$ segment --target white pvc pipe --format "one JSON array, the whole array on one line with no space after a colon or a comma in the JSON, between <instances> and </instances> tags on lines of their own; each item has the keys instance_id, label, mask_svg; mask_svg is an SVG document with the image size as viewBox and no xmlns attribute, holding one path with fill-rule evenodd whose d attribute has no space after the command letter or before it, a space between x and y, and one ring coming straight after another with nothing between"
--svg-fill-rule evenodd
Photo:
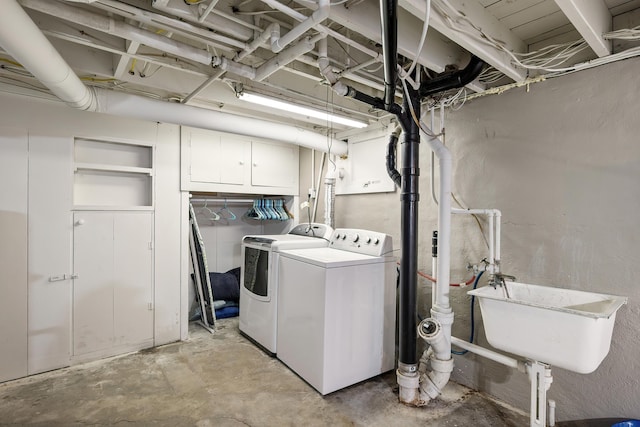
<instances>
[{"instance_id":1,"label":"white pvc pipe","mask_svg":"<svg viewBox=\"0 0 640 427\"><path fill-rule=\"evenodd\" d=\"M451 308L449 300L450 262L451 216L451 196L452 162L451 155L448 149L439 139L431 137L421 130L422 135L439 160L440 175L438 217L438 260L437 267L438 275L436 285L436 296L434 310L445 312L451 312Z\"/></svg>"},{"instance_id":2,"label":"white pvc pipe","mask_svg":"<svg viewBox=\"0 0 640 427\"><path fill-rule=\"evenodd\" d=\"M152 2L152 6L157 9L172 15L177 16L187 21L198 24L203 24L215 30L236 38L245 42L253 38L253 30L245 25L235 22L231 19L213 14L208 15L203 22L198 22L199 16L193 12L198 9L193 9L182 0L157 0Z\"/></svg>"},{"instance_id":3,"label":"white pvc pipe","mask_svg":"<svg viewBox=\"0 0 640 427\"><path fill-rule=\"evenodd\" d=\"M451 336L451 343L456 346L473 353L507 366L524 372L525 367L525 363L514 358L496 352L468 342L464 340ZM505 321L509 321L506 318Z\"/></svg>"},{"instance_id":4,"label":"white pvc pipe","mask_svg":"<svg viewBox=\"0 0 640 427\"><path fill-rule=\"evenodd\" d=\"M250 43L241 51L236 54L233 59L235 61L239 61L241 60L253 52L269 39L273 40L271 41L272 47L276 41L280 38L280 25L277 23L271 23L263 32Z\"/></svg>"},{"instance_id":5,"label":"white pvc pipe","mask_svg":"<svg viewBox=\"0 0 640 427\"><path fill-rule=\"evenodd\" d=\"M0 46L27 69L31 74L46 86L61 100L72 107L84 110L91 110L95 108L96 102L93 92L85 86L31 19L15 0L7 0L2 2L2 11L0 15Z\"/></svg>"},{"instance_id":6,"label":"white pvc pipe","mask_svg":"<svg viewBox=\"0 0 640 427\"><path fill-rule=\"evenodd\" d=\"M276 56L257 68L256 71L254 80L260 82L299 57L310 51L315 47L315 43L326 36L326 34L319 34L312 38L307 38L292 46L282 51Z\"/></svg>"},{"instance_id":7,"label":"white pvc pipe","mask_svg":"<svg viewBox=\"0 0 640 427\"><path fill-rule=\"evenodd\" d=\"M201 14L198 19L197 19L199 23L203 23L209 14L214 8L218 2L218 0L211 0L210 4L208 6Z\"/></svg>"},{"instance_id":8,"label":"white pvc pipe","mask_svg":"<svg viewBox=\"0 0 640 427\"><path fill-rule=\"evenodd\" d=\"M460 214L485 215L489 217L489 252L490 250L489 260L490 266L489 273L494 274L500 272L501 248L501 211L497 209L462 209L452 208L452 214Z\"/></svg>"},{"instance_id":9,"label":"white pvc pipe","mask_svg":"<svg viewBox=\"0 0 640 427\"><path fill-rule=\"evenodd\" d=\"M144 10L113 0L96 0L94 6L99 9L142 23L167 31L173 31L178 32L183 36L195 41L216 41L241 49L246 48L246 43L221 34L215 33L199 26L196 26L184 21ZM221 49L227 46L218 45Z\"/></svg>"},{"instance_id":10,"label":"white pvc pipe","mask_svg":"<svg viewBox=\"0 0 640 427\"><path fill-rule=\"evenodd\" d=\"M86 26L99 31L114 35L188 59L204 65L211 65L212 55L206 51L149 31L92 12L62 3L39 0L22 0L22 6L71 22Z\"/></svg>"},{"instance_id":11,"label":"white pvc pipe","mask_svg":"<svg viewBox=\"0 0 640 427\"><path fill-rule=\"evenodd\" d=\"M312 13L310 17L303 21L275 42L273 48L275 53L279 52L306 32L317 25L325 21L329 17L330 4L329 0L319 0L318 5L318 9Z\"/></svg>"}]
</instances>

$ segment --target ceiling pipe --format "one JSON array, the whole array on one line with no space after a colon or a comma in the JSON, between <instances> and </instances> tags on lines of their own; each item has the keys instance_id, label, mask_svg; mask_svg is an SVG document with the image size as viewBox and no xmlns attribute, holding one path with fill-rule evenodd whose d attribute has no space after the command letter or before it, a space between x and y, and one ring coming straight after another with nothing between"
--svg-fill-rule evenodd
<instances>
[{"instance_id":1,"label":"ceiling pipe","mask_svg":"<svg viewBox=\"0 0 640 427\"><path fill-rule=\"evenodd\" d=\"M313 12L311 16L293 28L282 37L276 41L273 47L275 48L274 53L279 52L291 43L297 39L309 30L322 23L328 18L330 10L330 0L319 0L318 5L319 6L317 10Z\"/></svg>"},{"instance_id":2,"label":"ceiling pipe","mask_svg":"<svg viewBox=\"0 0 640 427\"><path fill-rule=\"evenodd\" d=\"M90 88L85 86L31 19L15 0L3 0L2 5L3 11L0 15L0 46L63 101L69 106L87 111L109 114L124 117L163 122L260 138L271 135L273 139L327 152L330 145L332 153L340 155L346 154L348 146L345 142L301 128L254 118L235 115L176 103L172 103L98 88Z\"/></svg>"},{"instance_id":3,"label":"ceiling pipe","mask_svg":"<svg viewBox=\"0 0 640 427\"><path fill-rule=\"evenodd\" d=\"M384 102L385 110L390 111L391 106L394 102L395 94L397 71L397 0L380 0L381 22L381 27L383 32L382 45L384 60L384 73L385 79L384 83L385 87L384 98Z\"/></svg>"},{"instance_id":4,"label":"ceiling pipe","mask_svg":"<svg viewBox=\"0 0 640 427\"><path fill-rule=\"evenodd\" d=\"M315 46L316 42L325 38L327 34L319 34L311 38L308 37L294 45L282 51L276 56L272 58L256 69L255 77L254 80L259 82L263 80L299 57L312 50Z\"/></svg>"},{"instance_id":5,"label":"ceiling pipe","mask_svg":"<svg viewBox=\"0 0 640 427\"><path fill-rule=\"evenodd\" d=\"M199 22L200 17L197 13L197 8L193 8L185 3L183 0L152 0L152 6L161 11L180 18L195 24L203 24L214 30L230 36L245 42L253 38L253 29L225 17L220 16L215 13L209 14L203 22Z\"/></svg>"},{"instance_id":6,"label":"ceiling pipe","mask_svg":"<svg viewBox=\"0 0 640 427\"><path fill-rule=\"evenodd\" d=\"M83 110L92 110L96 108L96 101L94 93L82 83L23 9L15 0L2 1L2 13L0 13L0 44L3 48L7 52L28 70L55 95L69 106Z\"/></svg>"},{"instance_id":7,"label":"ceiling pipe","mask_svg":"<svg viewBox=\"0 0 640 427\"><path fill-rule=\"evenodd\" d=\"M434 78L424 82L420 85L419 92L420 97L425 97L448 90L458 88L467 85L477 78L482 71L486 63L476 56L472 56L469 63L464 69L452 72L442 74Z\"/></svg>"},{"instance_id":8,"label":"ceiling pipe","mask_svg":"<svg viewBox=\"0 0 640 427\"><path fill-rule=\"evenodd\" d=\"M98 31L110 34L170 53L177 56L205 65L211 65L212 55L205 50L186 44L124 22L72 6L61 3L44 0L22 0L21 4L27 8L91 28Z\"/></svg>"}]
</instances>

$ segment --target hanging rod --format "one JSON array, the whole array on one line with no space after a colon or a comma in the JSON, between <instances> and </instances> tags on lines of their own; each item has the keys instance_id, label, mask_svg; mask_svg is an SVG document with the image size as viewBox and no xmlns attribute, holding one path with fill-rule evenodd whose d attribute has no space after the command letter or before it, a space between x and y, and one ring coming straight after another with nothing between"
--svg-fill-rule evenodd
<instances>
[{"instance_id":1,"label":"hanging rod","mask_svg":"<svg viewBox=\"0 0 640 427\"><path fill-rule=\"evenodd\" d=\"M254 199L240 199L228 198L214 197L212 198L191 198L188 200L192 203L196 203L198 204L205 203L217 203L238 204L253 204Z\"/></svg>"}]
</instances>

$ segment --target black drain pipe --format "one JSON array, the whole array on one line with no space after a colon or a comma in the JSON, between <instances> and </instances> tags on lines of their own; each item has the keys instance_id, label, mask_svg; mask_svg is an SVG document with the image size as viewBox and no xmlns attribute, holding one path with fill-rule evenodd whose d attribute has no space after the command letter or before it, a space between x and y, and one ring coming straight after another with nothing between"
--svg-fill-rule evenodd
<instances>
[{"instance_id":1,"label":"black drain pipe","mask_svg":"<svg viewBox=\"0 0 640 427\"><path fill-rule=\"evenodd\" d=\"M418 255L417 251L418 229L419 177L420 173L419 162L419 151L420 135L418 125L411 117L410 102L413 107L416 117L420 117L420 102L417 92L408 87L410 96L403 97L403 112L398 117L404 132L404 137L401 147L402 152L401 181L401 255L399 301L399 348L398 371L404 374L412 375L417 372L417 274Z\"/></svg>"},{"instance_id":2,"label":"black drain pipe","mask_svg":"<svg viewBox=\"0 0 640 427\"><path fill-rule=\"evenodd\" d=\"M384 101L385 110L390 111L391 105L394 104L397 72L397 0L380 0L382 39L382 46L384 62L384 86L385 88Z\"/></svg>"}]
</instances>

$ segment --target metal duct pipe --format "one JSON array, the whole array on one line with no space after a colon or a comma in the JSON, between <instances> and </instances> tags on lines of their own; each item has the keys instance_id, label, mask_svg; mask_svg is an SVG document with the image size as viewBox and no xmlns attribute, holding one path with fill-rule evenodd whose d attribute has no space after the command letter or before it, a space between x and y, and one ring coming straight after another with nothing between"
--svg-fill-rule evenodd
<instances>
[{"instance_id":1,"label":"metal duct pipe","mask_svg":"<svg viewBox=\"0 0 640 427\"><path fill-rule=\"evenodd\" d=\"M133 95L85 86L31 19L15 0L4 0L2 4L3 11L0 15L0 45L14 58L63 101L74 108L132 118L170 123L261 138L271 136L277 140L307 147L326 152L329 144L334 154L347 154L347 145L344 141L328 140L326 135L321 135L302 128L190 106L178 103L171 103Z\"/></svg>"},{"instance_id":2,"label":"metal duct pipe","mask_svg":"<svg viewBox=\"0 0 640 427\"><path fill-rule=\"evenodd\" d=\"M86 110L94 110L97 106L94 92L83 84L23 9L15 0L2 2L2 13L0 13L0 45L14 58L19 62L60 99L71 107Z\"/></svg>"},{"instance_id":3,"label":"metal duct pipe","mask_svg":"<svg viewBox=\"0 0 640 427\"><path fill-rule=\"evenodd\" d=\"M397 0L380 0L381 22L381 26L383 34L382 40L382 44L384 59L384 81L385 87L384 100L385 110L390 111L391 106L394 102L397 72Z\"/></svg>"}]
</instances>

